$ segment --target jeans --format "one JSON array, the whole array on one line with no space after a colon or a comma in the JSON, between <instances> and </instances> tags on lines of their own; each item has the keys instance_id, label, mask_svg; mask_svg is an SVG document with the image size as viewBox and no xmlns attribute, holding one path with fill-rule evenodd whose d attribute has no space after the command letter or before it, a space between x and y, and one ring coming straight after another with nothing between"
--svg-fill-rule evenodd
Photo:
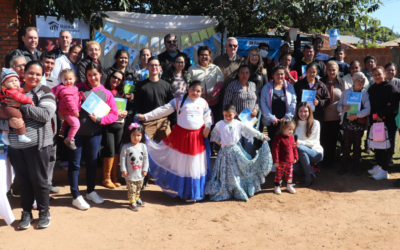
<instances>
[{"instance_id":1,"label":"jeans","mask_svg":"<svg viewBox=\"0 0 400 250\"><path fill-rule=\"evenodd\" d=\"M311 164L315 164L321 161L323 157L323 153L320 153L315 150L304 145L300 145L297 149L299 157L299 161L294 164L300 164L300 165L303 170L305 176L305 180L308 181L310 180L310 173L311 173L315 176L311 168Z\"/></svg>"},{"instance_id":2,"label":"jeans","mask_svg":"<svg viewBox=\"0 0 400 250\"><path fill-rule=\"evenodd\" d=\"M97 160L98 152L100 145L102 137L102 133L100 130L99 132L91 136L75 135L75 142L77 149L75 150L68 149L68 159L69 163L68 170L68 176L70 187L71 193L74 199L80 196L78 185L79 173L80 168L81 168L80 164L82 153L84 153L86 170L87 195L94 191L95 187L96 176Z\"/></svg>"}]
</instances>

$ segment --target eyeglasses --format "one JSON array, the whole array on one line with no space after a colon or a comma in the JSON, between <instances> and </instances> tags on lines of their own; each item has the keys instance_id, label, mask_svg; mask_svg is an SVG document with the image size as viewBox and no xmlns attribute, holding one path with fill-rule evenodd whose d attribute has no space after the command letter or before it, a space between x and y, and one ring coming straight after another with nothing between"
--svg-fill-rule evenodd
<instances>
[{"instance_id":1,"label":"eyeglasses","mask_svg":"<svg viewBox=\"0 0 400 250\"><path fill-rule=\"evenodd\" d=\"M18 69L21 68L25 67L27 65L25 64L22 64L18 65L13 66Z\"/></svg>"},{"instance_id":2,"label":"eyeglasses","mask_svg":"<svg viewBox=\"0 0 400 250\"><path fill-rule=\"evenodd\" d=\"M112 75L110 76L116 80L120 81L123 80L119 78L114 75Z\"/></svg>"},{"instance_id":3,"label":"eyeglasses","mask_svg":"<svg viewBox=\"0 0 400 250\"><path fill-rule=\"evenodd\" d=\"M260 56L258 55L253 55L253 54L249 56L252 58L258 58Z\"/></svg>"},{"instance_id":4,"label":"eyeglasses","mask_svg":"<svg viewBox=\"0 0 400 250\"><path fill-rule=\"evenodd\" d=\"M177 43L177 40L169 40L171 41L166 41L167 44L176 43Z\"/></svg>"},{"instance_id":5,"label":"eyeglasses","mask_svg":"<svg viewBox=\"0 0 400 250\"><path fill-rule=\"evenodd\" d=\"M374 74L373 77L378 77L384 75L382 74Z\"/></svg>"},{"instance_id":6,"label":"eyeglasses","mask_svg":"<svg viewBox=\"0 0 400 250\"><path fill-rule=\"evenodd\" d=\"M239 46L235 44L229 44L228 46L232 48L233 46L233 48L237 48Z\"/></svg>"},{"instance_id":7,"label":"eyeglasses","mask_svg":"<svg viewBox=\"0 0 400 250\"><path fill-rule=\"evenodd\" d=\"M175 64L182 65L186 64L184 63L186 62L175 62Z\"/></svg>"},{"instance_id":8,"label":"eyeglasses","mask_svg":"<svg viewBox=\"0 0 400 250\"><path fill-rule=\"evenodd\" d=\"M155 64L149 64L148 66L151 68L156 68L160 66L161 65Z\"/></svg>"}]
</instances>

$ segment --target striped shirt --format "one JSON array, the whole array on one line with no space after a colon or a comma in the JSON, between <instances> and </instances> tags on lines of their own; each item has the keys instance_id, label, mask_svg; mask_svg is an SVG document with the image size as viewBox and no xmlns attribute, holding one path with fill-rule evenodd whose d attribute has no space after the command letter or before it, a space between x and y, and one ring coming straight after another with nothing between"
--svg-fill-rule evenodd
<instances>
[{"instance_id":1,"label":"striped shirt","mask_svg":"<svg viewBox=\"0 0 400 250\"><path fill-rule=\"evenodd\" d=\"M55 98L49 87L40 84L25 94L33 100L35 106L28 104L21 104L20 110L24 118L23 119L25 123L26 131L26 136L32 141L28 143L20 142L13 128L9 128L8 124L8 120L0 119L0 129L10 131L9 139L10 141L10 147L17 149L22 149L38 145L38 151L45 147L53 144L53 132L50 120L53 116L56 110L56 105Z\"/></svg>"},{"instance_id":2,"label":"striped shirt","mask_svg":"<svg viewBox=\"0 0 400 250\"><path fill-rule=\"evenodd\" d=\"M253 108L259 110L259 95L257 91L255 83L251 82L247 82L247 93L244 89L241 83L237 79L229 84L226 90L223 102L224 105L229 104L233 104L235 107L238 114L240 114L244 109L249 108L252 112Z\"/></svg>"}]
</instances>

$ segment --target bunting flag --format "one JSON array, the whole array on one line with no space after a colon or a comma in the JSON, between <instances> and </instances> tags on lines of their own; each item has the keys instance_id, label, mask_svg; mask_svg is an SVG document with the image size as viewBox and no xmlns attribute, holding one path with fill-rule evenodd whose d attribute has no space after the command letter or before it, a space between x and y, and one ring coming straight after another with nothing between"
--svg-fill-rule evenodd
<instances>
[{"instance_id":1,"label":"bunting flag","mask_svg":"<svg viewBox=\"0 0 400 250\"><path fill-rule=\"evenodd\" d=\"M181 38L181 45L182 47L186 45L186 44L189 45L190 45L190 43L188 35L182 35Z\"/></svg>"},{"instance_id":2,"label":"bunting flag","mask_svg":"<svg viewBox=\"0 0 400 250\"><path fill-rule=\"evenodd\" d=\"M143 35L140 35L139 40L139 45L142 44L145 46L147 46L147 36Z\"/></svg>"},{"instance_id":3,"label":"bunting flag","mask_svg":"<svg viewBox=\"0 0 400 250\"><path fill-rule=\"evenodd\" d=\"M129 48L128 50L129 56L129 65L131 65L135 59L137 55L138 55L140 51L136 49L133 48Z\"/></svg>"},{"instance_id":4,"label":"bunting flag","mask_svg":"<svg viewBox=\"0 0 400 250\"><path fill-rule=\"evenodd\" d=\"M160 49L163 49L165 47L164 40L165 39L161 39L161 45Z\"/></svg>"},{"instance_id":5,"label":"bunting flag","mask_svg":"<svg viewBox=\"0 0 400 250\"><path fill-rule=\"evenodd\" d=\"M129 49L130 48L121 44L118 44L117 50L124 49L128 51Z\"/></svg>"},{"instance_id":6,"label":"bunting flag","mask_svg":"<svg viewBox=\"0 0 400 250\"><path fill-rule=\"evenodd\" d=\"M211 37L203 42L206 44L214 53L216 53L216 49L214 41L214 39L215 38Z\"/></svg>"},{"instance_id":7,"label":"bunting flag","mask_svg":"<svg viewBox=\"0 0 400 250\"><path fill-rule=\"evenodd\" d=\"M159 37L153 37L151 38L150 47L154 47L159 48L159 39L160 41Z\"/></svg>"},{"instance_id":8,"label":"bunting flag","mask_svg":"<svg viewBox=\"0 0 400 250\"><path fill-rule=\"evenodd\" d=\"M190 47L183 50L183 53L184 51L187 55L188 53L188 55L193 62L194 58L194 48L192 47Z\"/></svg>"},{"instance_id":9,"label":"bunting flag","mask_svg":"<svg viewBox=\"0 0 400 250\"><path fill-rule=\"evenodd\" d=\"M206 40L204 39L208 39L207 31L205 30L206 29L202 30L199 32L201 41Z\"/></svg>"},{"instance_id":10,"label":"bunting flag","mask_svg":"<svg viewBox=\"0 0 400 250\"><path fill-rule=\"evenodd\" d=\"M106 38L106 36L97 31L96 30L95 38L94 36L94 41L97 41L100 45Z\"/></svg>"},{"instance_id":11,"label":"bunting flag","mask_svg":"<svg viewBox=\"0 0 400 250\"><path fill-rule=\"evenodd\" d=\"M220 44L222 39L222 34L218 32L219 33L214 34L213 36Z\"/></svg>"},{"instance_id":12,"label":"bunting flag","mask_svg":"<svg viewBox=\"0 0 400 250\"><path fill-rule=\"evenodd\" d=\"M196 48L196 52L200 46L204 46L204 45L203 41L202 43L197 44L194 46L193 47L195 50Z\"/></svg>"},{"instance_id":13,"label":"bunting flag","mask_svg":"<svg viewBox=\"0 0 400 250\"><path fill-rule=\"evenodd\" d=\"M104 56L106 56L109 52L110 51L117 45L117 42L116 42L111 39L107 37L106 38L106 42L104 52Z\"/></svg>"},{"instance_id":14,"label":"bunting flag","mask_svg":"<svg viewBox=\"0 0 400 250\"><path fill-rule=\"evenodd\" d=\"M112 24L108 22L107 21L103 29L103 32L109 32L107 33L112 34L112 32L114 28L114 24Z\"/></svg>"},{"instance_id":15,"label":"bunting flag","mask_svg":"<svg viewBox=\"0 0 400 250\"><path fill-rule=\"evenodd\" d=\"M198 32L195 32L191 34L192 40L193 43L200 42L200 38Z\"/></svg>"},{"instance_id":16,"label":"bunting flag","mask_svg":"<svg viewBox=\"0 0 400 250\"><path fill-rule=\"evenodd\" d=\"M136 43L138 36L138 34L122 29L118 27L117 27L114 34L114 37L117 37L121 39L121 40L125 39L127 42L131 42Z\"/></svg>"},{"instance_id":17,"label":"bunting flag","mask_svg":"<svg viewBox=\"0 0 400 250\"><path fill-rule=\"evenodd\" d=\"M207 32L209 36L210 37L216 34L215 31L214 27L212 26L211 26L207 28Z\"/></svg>"}]
</instances>

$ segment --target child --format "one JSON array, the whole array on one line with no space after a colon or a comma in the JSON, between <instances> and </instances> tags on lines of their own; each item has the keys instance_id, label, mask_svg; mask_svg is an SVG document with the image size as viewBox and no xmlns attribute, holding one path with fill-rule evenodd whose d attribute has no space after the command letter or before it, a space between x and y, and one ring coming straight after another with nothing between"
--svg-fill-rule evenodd
<instances>
[{"instance_id":1,"label":"child","mask_svg":"<svg viewBox=\"0 0 400 250\"><path fill-rule=\"evenodd\" d=\"M287 182L287 188L289 192L293 194L296 193L292 183L293 173L293 164L297 162L298 158L298 155L293 134L295 127L295 123L292 119L281 123L280 130L273 140L272 145L272 155L274 164L276 168L275 179L275 187L274 192L277 194L281 194L280 184L284 174L285 174Z\"/></svg>"},{"instance_id":2,"label":"child","mask_svg":"<svg viewBox=\"0 0 400 250\"><path fill-rule=\"evenodd\" d=\"M57 106L60 111L64 116L66 120L64 122L62 126L63 131L68 124L71 127L68 133L68 137L63 142L72 150L76 150L76 147L74 138L80 127L79 117L79 113L81 108L81 97L79 93L78 88L74 85L76 78L74 71L68 68L61 71L59 78L62 83L52 88L52 91L58 101Z\"/></svg>"},{"instance_id":3,"label":"child","mask_svg":"<svg viewBox=\"0 0 400 250\"><path fill-rule=\"evenodd\" d=\"M19 109L12 107L7 106L7 102L4 98L8 97L13 99L21 103L34 105L33 101L23 93L23 89L20 87L20 83L18 74L12 69L3 69L1 76L1 91L0 98L2 99L2 103L0 107L0 117L4 119L19 118L23 117ZM15 129L15 133L19 136L18 137L19 142L23 142L27 143L32 141L26 135L25 123L20 129ZM5 145L10 145L10 141L8 137L10 131L3 130L3 133L1 138Z\"/></svg>"},{"instance_id":4,"label":"child","mask_svg":"<svg viewBox=\"0 0 400 250\"><path fill-rule=\"evenodd\" d=\"M265 176L271 171L272 163L270 150L267 142L264 143L253 160L249 154L247 154L240 144L240 140L242 136L251 141L255 137L260 140L266 141L268 138L258 131L251 127L246 125L240 121L235 119L236 111L235 106L228 104L223 109L224 120L217 123L211 134L211 140L219 144L221 147L214 165L212 175L206 187L206 194L210 194L210 199L216 201L225 200L234 197L241 200L247 200L257 192L261 191L261 186L265 181Z\"/></svg>"},{"instance_id":5,"label":"child","mask_svg":"<svg viewBox=\"0 0 400 250\"><path fill-rule=\"evenodd\" d=\"M149 139L146 142L149 152L150 161L154 162L150 167L150 174L154 177L155 183L161 187L163 191L173 197L179 196L189 202L194 202L205 198L205 185L210 175L210 146L207 138L209 134L212 123L210 110L206 100L200 97L202 93L202 86L200 81L194 81L189 84L188 92L182 97L175 98L167 104L152 111L144 115L138 114L137 118L142 121L149 121L159 119L169 115L177 110L177 123L174 127L171 133L158 144Z\"/></svg>"},{"instance_id":6,"label":"child","mask_svg":"<svg viewBox=\"0 0 400 250\"><path fill-rule=\"evenodd\" d=\"M146 176L148 171L149 165L147 149L145 144L144 130L141 125L136 123L132 123L129 127L130 131L130 138L131 142L123 145L120 156L120 167L123 177L125 177L128 190L128 198L130 203L129 207L134 211L138 211L140 206L144 208L145 204L140 198L140 193L142 186L144 177ZM125 166L130 166L128 168Z\"/></svg>"}]
</instances>

